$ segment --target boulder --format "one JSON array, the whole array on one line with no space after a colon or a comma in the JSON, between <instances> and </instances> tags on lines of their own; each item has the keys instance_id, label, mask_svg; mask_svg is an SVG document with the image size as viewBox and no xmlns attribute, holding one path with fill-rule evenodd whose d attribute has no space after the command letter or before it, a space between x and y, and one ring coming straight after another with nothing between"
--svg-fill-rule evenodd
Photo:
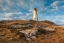
<instances>
[{"instance_id":1,"label":"boulder","mask_svg":"<svg viewBox=\"0 0 64 43\"><path fill-rule=\"evenodd\" d=\"M24 34L24 35L28 37L32 36L36 36L36 35L38 32L38 30L27 29L25 30L19 31L19 32Z\"/></svg>"}]
</instances>

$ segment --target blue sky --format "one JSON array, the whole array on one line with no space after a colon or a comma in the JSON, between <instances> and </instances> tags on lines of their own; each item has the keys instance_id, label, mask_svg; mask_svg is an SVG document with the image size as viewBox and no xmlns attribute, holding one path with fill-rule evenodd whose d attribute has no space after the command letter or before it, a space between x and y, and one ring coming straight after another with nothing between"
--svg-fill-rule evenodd
<instances>
[{"instance_id":1,"label":"blue sky","mask_svg":"<svg viewBox=\"0 0 64 43\"><path fill-rule=\"evenodd\" d=\"M52 21L58 24L63 25L64 25L64 0L0 0L0 20L15 20L13 19L22 20L28 20L32 19L33 12L33 8L37 8L38 12L37 15L38 13L38 19L41 20L47 20Z\"/></svg>"}]
</instances>

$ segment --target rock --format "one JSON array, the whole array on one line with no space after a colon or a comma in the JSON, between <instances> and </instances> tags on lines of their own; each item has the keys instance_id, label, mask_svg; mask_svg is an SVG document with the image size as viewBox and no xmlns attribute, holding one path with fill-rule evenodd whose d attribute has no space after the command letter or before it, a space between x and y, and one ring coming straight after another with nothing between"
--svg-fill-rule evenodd
<instances>
[{"instance_id":1,"label":"rock","mask_svg":"<svg viewBox=\"0 0 64 43\"><path fill-rule=\"evenodd\" d=\"M31 30L30 36L36 36L38 32L38 30Z\"/></svg>"},{"instance_id":2,"label":"rock","mask_svg":"<svg viewBox=\"0 0 64 43\"><path fill-rule=\"evenodd\" d=\"M30 31L32 30L27 30L29 29L20 31L19 32L24 34L24 35L29 37Z\"/></svg>"},{"instance_id":3,"label":"rock","mask_svg":"<svg viewBox=\"0 0 64 43\"><path fill-rule=\"evenodd\" d=\"M49 31L55 31L55 29L49 28L43 28L44 30Z\"/></svg>"},{"instance_id":4,"label":"rock","mask_svg":"<svg viewBox=\"0 0 64 43\"><path fill-rule=\"evenodd\" d=\"M32 39L36 39L36 36L32 36L28 38L25 40L31 41Z\"/></svg>"},{"instance_id":5,"label":"rock","mask_svg":"<svg viewBox=\"0 0 64 43\"><path fill-rule=\"evenodd\" d=\"M23 30L18 32L25 34L24 35L28 37L33 36L35 36L38 31L38 30L26 29L28 30Z\"/></svg>"},{"instance_id":6,"label":"rock","mask_svg":"<svg viewBox=\"0 0 64 43\"><path fill-rule=\"evenodd\" d=\"M36 36L38 32L38 30L28 29L20 31L19 32L24 34L26 38L27 37L26 41L27 40L29 40L29 41L33 39L36 39Z\"/></svg>"},{"instance_id":7,"label":"rock","mask_svg":"<svg viewBox=\"0 0 64 43\"><path fill-rule=\"evenodd\" d=\"M22 28L29 27L33 27L33 25L31 24L24 24L20 25L11 25L10 28L19 28L24 27Z\"/></svg>"},{"instance_id":8,"label":"rock","mask_svg":"<svg viewBox=\"0 0 64 43\"><path fill-rule=\"evenodd\" d=\"M56 30L48 27L43 27L38 25L38 26L35 27L39 29L38 30L40 29L48 31L54 31Z\"/></svg>"},{"instance_id":9,"label":"rock","mask_svg":"<svg viewBox=\"0 0 64 43\"><path fill-rule=\"evenodd\" d=\"M31 41L31 38L27 38L26 40Z\"/></svg>"},{"instance_id":10,"label":"rock","mask_svg":"<svg viewBox=\"0 0 64 43\"><path fill-rule=\"evenodd\" d=\"M33 39L36 39L36 36L32 36L29 38Z\"/></svg>"}]
</instances>

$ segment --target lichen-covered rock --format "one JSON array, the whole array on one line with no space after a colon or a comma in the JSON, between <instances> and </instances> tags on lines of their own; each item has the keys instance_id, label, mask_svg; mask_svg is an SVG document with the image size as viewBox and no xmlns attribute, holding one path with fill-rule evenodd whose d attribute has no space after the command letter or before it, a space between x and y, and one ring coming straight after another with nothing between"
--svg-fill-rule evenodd
<instances>
[{"instance_id":1,"label":"lichen-covered rock","mask_svg":"<svg viewBox=\"0 0 64 43\"><path fill-rule=\"evenodd\" d=\"M32 36L29 38L33 39L36 39L36 36Z\"/></svg>"},{"instance_id":2,"label":"lichen-covered rock","mask_svg":"<svg viewBox=\"0 0 64 43\"><path fill-rule=\"evenodd\" d=\"M51 31L55 31L55 29L49 28L43 28L44 30Z\"/></svg>"},{"instance_id":3,"label":"lichen-covered rock","mask_svg":"<svg viewBox=\"0 0 64 43\"><path fill-rule=\"evenodd\" d=\"M38 30L28 29L20 31L19 32L24 34L25 36L26 37L28 38L26 40L36 39L36 36L38 32Z\"/></svg>"},{"instance_id":4,"label":"lichen-covered rock","mask_svg":"<svg viewBox=\"0 0 64 43\"><path fill-rule=\"evenodd\" d=\"M26 29L28 30L23 30L18 32L25 34L24 35L29 37L32 36L37 35L35 34L39 31L38 30Z\"/></svg>"},{"instance_id":5,"label":"lichen-covered rock","mask_svg":"<svg viewBox=\"0 0 64 43\"><path fill-rule=\"evenodd\" d=\"M26 40L31 41L31 38L27 38Z\"/></svg>"}]
</instances>

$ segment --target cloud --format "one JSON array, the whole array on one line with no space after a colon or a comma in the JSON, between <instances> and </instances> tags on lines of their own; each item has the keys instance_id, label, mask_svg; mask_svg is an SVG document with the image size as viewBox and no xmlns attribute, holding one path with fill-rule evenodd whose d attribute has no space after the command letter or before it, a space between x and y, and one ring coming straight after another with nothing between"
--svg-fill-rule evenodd
<instances>
[{"instance_id":1,"label":"cloud","mask_svg":"<svg viewBox=\"0 0 64 43\"><path fill-rule=\"evenodd\" d=\"M59 1L59 0L56 1L56 0L54 2L51 2L51 1L50 2L46 0L0 0L0 20L12 20L13 19L21 20L22 19L22 20L29 20L32 19L32 16L33 16L33 10L36 7L38 11L37 15L38 14L38 17L40 17L38 18L39 20L50 20L50 21L59 21L59 20L62 21L64 19L63 12L62 11L64 11L63 9L64 9L64 1ZM60 15L61 14L61 16ZM53 0L52 0L53 1ZM61 10L62 9L62 10ZM58 10L59 10L59 11ZM60 13L60 14L59 13ZM62 14L61 13L62 13ZM61 20L60 20L61 19Z\"/></svg>"},{"instance_id":2,"label":"cloud","mask_svg":"<svg viewBox=\"0 0 64 43\"><path fill-rule=\"evenodd\" d=\"M9 0L5 0L5 1L8 5L9 6L13 6L14 5L13 1Z\"/></svg>"},{"instance_id":3,"label":"cloud","mask_svg":"<svg viewBox=\"0 0 64 43\"><path fill-rule=\"evenodd\" d=\"M42 0L37 0L39 1L35 0L27 0L29 1L25 0L0 0L0 10L4 12L13 12L26 10L27 11L32 12L32 9L35 7L41 10L42 10L44 6L45 9L44 5L46 2Z\"/></svg>"},{"instance_id":4,"label":"cloud","mask_svg":"<svg viewBox=\"0 0 64 43\"><path fill-rule=\"evenodd\" d=\"M3 11L10 10L10 6L13 6L14 3L10 0L0 0L0 7L1 9L0 10L5 10Z\"/></svg>"},{"instance_id":5,"label":"cloud","mask_svg":"<svg viewBox=\"0 0 64 43\"><path fill-rule=\"evenodd\" d=\"M60 15L62 16L56 16L56 19L64 19L64 15Z\"/></svg>"},{"instance_id":6,"label":"cloud","mask_svg":"<svg viewBox=\"0 0 64 43\"><path fill-rule=\"evenodd\" d=\"M59 10L59 8L64 7L64 1L56 1L52 3L51 6L57 10Z\"/></svg>"},{"instance_id":7,"label":"cloud","mask_svg":"<svg viewBox=\"0 0 64 43\"><path fill-rule=\"evenodd\" d=\"M55 23L56 24L60 25L64 25L64 15L58 15L54 16L46 16L46 19ZM53 18L54 18L54 19L53 20Z\"/></svg>"},{"instance_id":8,"label":"cloud","mask_svg":"<svg viewBox=\"0 0 64 43\"><path fill-rule=\"evenodd\" d=\"M15 12L13 13L5 13L5 16L7 20L18 19L20 19L20 15L24 14L21 12Z\"/></svg>"},{"instance_id":9,"label":"cloud","mask_svg":"<svg viewBox=\"0 0 64 43\"><path fill-rule=\"evenodd\" d=\"M56 1L52 3L51 6L57 10L58 10L58 7L59 1Z\"/></svg>"},{"instance_id":10,"label":"cloud","mask_svg":"<svg viewBox=\"0 0 64 43\"><path fill-rule=\"evenodd\" d=\"M64 26L64 22L62 21L57 20L53 22L58 25Z\"/></svg>"},{"instance_id":11,"label":"cloud","mask_svg":"<svg viewBox=\"0 0 64 43\"><path fill-rule=\"evenodd\" d=\"M2 16L2 13L0 13L0 16Z\"/></svg>"},{"instance_id":12,"label":"cloud","mask_svg":"<svg viewBox=\"0 0 64 43\"><path fill-rule=\"evenodd\" d=\"M18 6L23 8L24 9L28 9L30 7L28 2L30 1L28 0L29 1L23 0L18 0Z\"/></svg>"}]
</instances>

